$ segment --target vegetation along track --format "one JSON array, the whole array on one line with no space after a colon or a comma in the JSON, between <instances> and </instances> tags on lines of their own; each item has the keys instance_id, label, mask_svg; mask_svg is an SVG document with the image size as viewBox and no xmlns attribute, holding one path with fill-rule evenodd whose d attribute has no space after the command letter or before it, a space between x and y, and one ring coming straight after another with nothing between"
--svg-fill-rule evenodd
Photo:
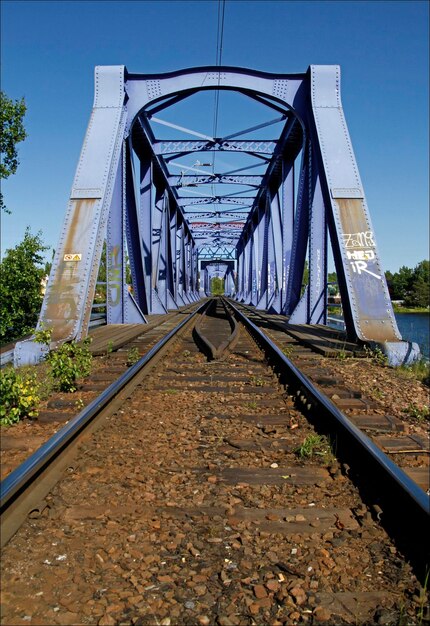
<instances>
[{"instance_id":1,"label":"vegetation along track","mask_svg":"<svg viewBox=\"0 0 430 626\"><path fill-rule=\"evenodd\" d=\"M259 338L261 350L243 326L233 330L230 322L224 331L235 341L226 352L209 361L198 349L189 329L136 387L117 396L114 413L104 419L103 426L84 437L73 461L68 460L62 480L53 488L35 516L31 516L3 550L3 623L68 624L297 624L301 623L358 624L422 623L427 619L425 583L413 545L424 551L423 515L415 498L403 495L386 478L384 490L396 497L397 506L409 507L409 515L396 515L401 529L413 518L407 531L416 530L412 541L401 543L392 518L389 497L373 508L378 477L369 456L354 461L348 451L358 447L331 427L332 447L316 421L322 406L291 378L284 389L282 358ZM200 331L217 350L225 333L217 330L215 309L209 321L200 321ZM373 485L369 485L365 468L371 466ZM404 554L416 556L414 571ZM221 324L226 325L225 309L221 308ZM328 414L324 411L324 429L328 427ZM310 414L311 422L299 408Z\"/></svg>"}]
</instances>

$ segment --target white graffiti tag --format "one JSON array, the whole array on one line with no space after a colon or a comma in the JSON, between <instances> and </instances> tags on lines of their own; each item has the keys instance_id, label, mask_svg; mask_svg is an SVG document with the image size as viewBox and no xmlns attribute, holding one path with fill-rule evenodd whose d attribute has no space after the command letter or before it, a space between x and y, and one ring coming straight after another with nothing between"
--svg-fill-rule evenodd
<instances>
[{"instance_id":1,"label":"white graffiti tag","mask_svg":"<svg viewBox=\"0 0 430 626\"><path fill-rule=\"evenodd\" d=\"M343 234L345 249L357 248L367 248L375 246L375 244L372 231L361 232L348 234Z\"/></svg>"},{"instance_id":2,"label":"white graffiti tag","mask_svg":"<svg viewBox=\"0 0 430 626\"><path fill-rule=\"evenodd\" d=\"M354 273L361 275L362 272L365 272L378 279L378 280L382 280L382 277L371 271L367 269L367 261L358 260L356 261L351 261L350 264L352 268Z\"/></svg>"},{"instance_id":3,"label":"white graffiti tag","mask_svg":"<svg viewBox=\"0 0 430 626\"><path fill-rule=\"evenodd\" d=\"M367 262L375 260L376 256L375 251L370 248L375 246L372 230L350 234L343 234L344 242L347 258L350 262L353 272L359 275L361 275L363 271L379 280L383 280L381 276L369 270ZM364 248L360 250L357 248Z\"/></svg>"},{"instance_id":4,"label":"white graffiti tag","mask_svg":"<svg viewBox=\"0 0 430 626\"><path fill-rule=\"evenodd\" d=\"M356 250L352 252L347 251L347 257L349 260L362 261L374 260L375 258L375 254L373 250Z\"/></svg>"}]
</instances>

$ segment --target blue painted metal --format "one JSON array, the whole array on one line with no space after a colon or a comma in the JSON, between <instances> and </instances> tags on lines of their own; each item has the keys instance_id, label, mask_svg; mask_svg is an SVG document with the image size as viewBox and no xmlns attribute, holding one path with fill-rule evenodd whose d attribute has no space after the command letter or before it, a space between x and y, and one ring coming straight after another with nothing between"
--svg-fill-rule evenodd
<instances>
[{"instance_id":1,"label":"blue painted metal","mask_svg":"<svg viewBox=\"0 0 430 626\"><path fill-rule=\"evenodd\" d=\"M226 290L240 301L289 316L292 323L325 324L328 249L331 243L349 337L383 345L393 361L416 356L398 332L340 99L340 71L338 66L310 66L306 73L281 75L228 67L205 67L154 75L129 73L124 66L96 67L94 104L38 325L53 328L53 343L86 336L102 249L107 241L108 287L107 323L145 322L145 314L162 313L198 299L208 291L209 265L202 270L201 261L236 261L234 270L228 262L225 277ZM205 90L232 90L278 116L220 137L178 125L157 115ZM16 362L34 358L34 349L24 342L16 349ZM125 284L125 256L129 257L133 286L132 295ZM214 168L223 153L230 155L238 165ZM306 261L309 268L309 284L303 293L302 284ZM261 139L262 128L281 129Z\"/></svg>"}]
</instances>

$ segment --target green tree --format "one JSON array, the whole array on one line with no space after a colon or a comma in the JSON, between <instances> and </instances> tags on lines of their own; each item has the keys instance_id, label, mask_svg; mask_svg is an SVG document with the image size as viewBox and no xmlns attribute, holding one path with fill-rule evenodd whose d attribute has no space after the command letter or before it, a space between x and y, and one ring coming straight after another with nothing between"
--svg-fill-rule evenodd
<instances>
[{"instance_id":1,"label":"green tree","mask_svg":"<svg viewBox=\"0 0 430 626\"><path fill-rule=\"evenodd\" d=\"M414 269L404 266L401 267L398 272L392 273L388 271L385 274L391 298L394 300L403 300L406 307L428 307L430 295L430 260L422 260Z\"/></svg>"},{"instance_id":2,"label":"green tree","mask_svg":"<svg viewBox=\"0 0 430 626\"><path fill-rule=\"evenodd\" d=\"M46 261L44 267L44 276L48 276L49 277L52 267L52 263L55 255L55 249L53 249L52 252L51 261Z\"/></svg>"},{"instance_id":3,"label":"green tree","mask_svg":"<svg viewBox=\"0 0 430 626\"><path fill-rule=\"evenodd\" d=\"M5 179L16 172L19 162L17 153L16 144L24 140L27 135L24 126L23 121L26 111L26 107L24 99L14 101L7 97L5 93L0 91L0 115L1 123L0 146L1 159L0 164L0 178ZM6 207L3 200L3 196L0 192L0 208L6 212L11 213Z\"/></svg>"},{"instance_id":4,"label":"green tree","mask_svg":"<svg viewBox=\"0 0 430 626\"><path fill-rule=\"evenodd\" d=\"M224 280L221 278L217 277L213 277L211 280L211 294L215 296L216 295L224 295Z\"/></svg>"},{"instance_id":5,"label":"green tree","mask_svg":"<svg viewBox=\"0 0 430 626\"><path fill-rule=\"evenodd\" d=\"M338 294L339 292L337 276L337 272L329 272L327 278L327 282L331 284L328 285L328 292L330 296L333 296Z\"/></svg>"},{"instance_id":6,"label":"green tree","mask_svg":"<svg viewBox=\"0 0 430 626\"><path fill-rule=\"evenodd\" d=\"M423 260L414 268L411 281L411 287L405 299L405 305L412 307L428 307L430 304L430 261L426 260Z\"/></svg>"},{"instance_id":7,"label":"green tree","mask_svg":"<svg viewBox=\"0 0 430 626\"><path fill-rule=\"evenodd\" d=\"M405 266L401 266L399 271L393 274L389 272L386 273L386 277L391 297L394 300L406 300L411 292L412 288L414 270Z\"/></svg>"},{"instance_id":8,"label":"green tree","mask_svg":"<svg viewBox=\"0 0 430 626\"><path fill-rule=\"evenodd\" d=\"M385 271L385 277L390 295L391 299L395 299L393 296L392 284L393 278L393 273L389 271Z\"/></svg>"},{"instance_id":9,"label":"green tree","mask_svg":"<svg viewBox=\"0 0 430 626\"><path fill-rule=\"evenodd\" d=\"M49 248L43 244L40 231L36 236L31 234L29 227L27 227L23 241L14 248L6 251L4 258L0 264L0 342L5 343L18 338L32 331L37 321L38 314L42 303L41 280L44 275L44 261L43 252Z\"/></svg>"}]
</instances>

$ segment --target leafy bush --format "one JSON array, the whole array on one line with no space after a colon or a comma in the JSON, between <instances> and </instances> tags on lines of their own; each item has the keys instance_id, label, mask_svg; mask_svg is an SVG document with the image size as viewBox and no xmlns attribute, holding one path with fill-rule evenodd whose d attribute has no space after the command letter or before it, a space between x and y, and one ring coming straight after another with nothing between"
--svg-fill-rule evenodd
<instances>
[{"instance_id":1,"label":"leafy bush","mask_svg":"<svg viewBox=\"0 0 430 626\"><path fill-rule=\"evenodd\" d=\"M52 335L52 328L45 328L42 324L40 328L34 332L34 337L33 341L39 343L46 345L49 347L51 341Z\"/></svg>"},{"instance_id":2,"label":"leafy bush","mask_svg":"<svg viewBox=\"0 0 430 626\"><path fill-rule=\"evenodd\" d=\"M27 374L21 374L14 369L9 367L0 372L0 395L2 399L2 403L0 407L0 425L10 425L17 422L22 418L29 417L35 417L37 414L37 407L40 401L38 393L38 387L35 374L31 375Z\"/></svg>"},{"instance_id":3,"label":"leafy bush","mask_svg":"<svg viewBox=\"0 0 430 626\"><path fill-rule=\"evenodd\" d=\"M69 343L65 343L58 349L50 352L47 358L50 365L50 374L57 389L61 391L70 392L76 391L76 380L90 375L92 363L92 355L88 347L90 340L86 339L81 346L73 341Z\"/></svg>"}]
</instances>

